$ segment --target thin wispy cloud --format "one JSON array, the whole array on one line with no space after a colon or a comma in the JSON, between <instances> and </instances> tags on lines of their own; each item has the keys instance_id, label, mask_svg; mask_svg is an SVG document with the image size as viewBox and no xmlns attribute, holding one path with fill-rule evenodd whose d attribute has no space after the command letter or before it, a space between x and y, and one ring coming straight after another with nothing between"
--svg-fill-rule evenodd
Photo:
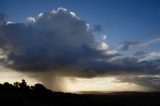
<instances>
[{"instance_id":1,"label":"thin wispy cloud","mask_svg":"<svg viewBox=\"0 0 160 106\"><path fill-rule=\"evenodd\" d=\"M119 44L119 49L124 51L128 51L130 49L145 49L160 43L160 38L155 38L157 39L153 39L145 42L136 41L132 42L134 41L126 41Z\"/></svg>"}]
</instances>

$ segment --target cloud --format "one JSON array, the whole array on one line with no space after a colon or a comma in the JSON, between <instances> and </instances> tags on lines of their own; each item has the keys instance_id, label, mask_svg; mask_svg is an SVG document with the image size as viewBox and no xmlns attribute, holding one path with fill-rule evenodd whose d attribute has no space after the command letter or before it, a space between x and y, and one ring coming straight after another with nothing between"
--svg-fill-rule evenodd
<instances>
[{"instance_id":1,"label":"cloud","mask_svg":"<svg viewBox=\"0 0 160 106\"><path fill-rule=\"evenodd\" d=\"M142 59L142 57L138 60L141 61L149 61L157 59L160 59L160 51L153 51L155 52L151 52L145 55L144 54Z\"/></svg>"},{"instance_id":2,"label":"cloud","mask_svg":"<svg viewBox=\"0 0 160 106\"><path fill-rule=\"evenodd\" d=\"M109 48L107 44L103 41L101 44L97 44L94 39L92 32L88 28L88 24L84 21L80 20L73 12L69 12L67 9L61 8L56 9L58 10L53 10L49 12L41 13L36 17L29 17L26 19L26 23L12 23L3 25L1 33L1 42L0 47L4 53L7 52L6 57L2 62L4 66L19 71L26 72L40 72L53 71L59 73L65 73L65 75L72 75L81 76L87 77L87 73L89 75L97 76L93 73L99 73L91 69L98 69L92 66L94 62L95 63L99 64L99 60L105 60L102 64L108 64L106 61L107 59L111 58L116 54L115 50ZM103 40L107 38L105 37ZM100 66L95 65L98 67Z\"/></svg>"},{"instance_id":3,"label":"cloud","mask_svg":"<svg viewBox=\"0 0 160 106\"><path fill-rule=\"evenodd\" d=\"M0 13L0 26L4 25L6 21L6 15L2 13Z\"/></svg>"},{"instance_id":4,"label":"cloud","mask_svg":"<svg viewBox=\"0 0 160 106\"><path fill-rule=\"evenodd\" d=\"M137 45L141 44L138 42L124 41L126 42L122 42L119 46L119 49L125 51L126 51L130 48L137 47ZM142 44L142 46L143 46L143 45Z\"/></svg>"},{"instance_id":5,"label":"cloud","mask_svg":"<svg viewBox=\"0 0 160 106\"><path fill-rule=\"evenodd\" d=\"M4 56L1 55L1 65L2 65L8 68L22 72L28 72L37 73L42 72L40 73L52 72L53 76L48 76L48 81L43 81L47 79L41 74L38 75L42 77L36 77L45 83L51 83L50 79L52 79L52 77L56 78L56 74L60 73L64 75L72 76L73 75L78 76L82 76L86 77L91 75L96 76L89 70L87 70L89 65L84 64L89 64L99 58L110 58L110 55L106 56L103 53L104 50L97 50L96 46L98 46L95 42L94 37L90 29L88 24L84 21L78 18L75 13L71 12L66 9L62 8L58 8L57 10L53 10L49 12L40 13L37 17L28 17L24 23L9 23L5 20L4 15L1 15L0 22L1 22L0 33L0 47L1 51Z\"/></svg>"},{"instance_id":6,"label":"cloud","mask_svg":"<svg viewBox=\"0 0 160 106\"><path fill-rule=\"evenodd\" d=\"M37 20L33 17L27 17L26 22L28 24L34 24L36 21ZM39 17L40 17L44 14L41 15L40 13Z\"/></svg>"},{"instance_id":7,"label":"cloud","mask_svg":"<svg viewBox=\"0 0 160 106\"><path fill-rule=\"evenodd\" d=\"M28 17L24 23L15 23L11 22L8 24L4 17L4 15L0 15L0 61L2 65L13 70L26 73L27 72L36 78L44 83L48 86L51 86L51 84L54 84L54 89L59 89L60 85L56 83L60 80L58 76L70 76L86 78L92 78L97 76L122 75L132 74L135 75L147 75L151 74L154 75L159 74L159 60L143 61L137 61L140 59L136 58L141 55L137 53L137 56L127 57L120 53L116 49L109 46L106 41L106 35L103 36L101 40L97 42L88 23L80 19L75 13L63 8L57 8L59 9L41 13L36 17ZM145 47L156 42L159 42L159 40L153 40L144 43L138 42L126 42L121 45L121 50L127 50L130 48L139 46L141 47ZM157 56L157 53L152 53Z\"/></svg>"},{"instance_id":8,"label":"cloud","mask_svg":"<svg viewBox=\"0 0 160 106\"><path fill-rule=\"evenodd\" d=\"M160 51L152 51L148 52L144 51L137 51L135 52L129 56L135 58L136 58L138 62L147 61L152 61L159 60L160 58Z\"/></svg>"},{"instance_id":9,"label":"cloud","mask_svg":"<svg viewBox=\"0 0 160 106\"><path fill-rule=\"evenodd\" d=\"M152 90L157 91L159 91L160 87L160 76L158 75L137 75L139 76L127 75L129 76L118 77L118 81L119 80L122 82L128 82L133 83L144 86L149 90L154 91Z\"/></svg>"},{"instance_id":10,"label":"cloud","mask_svg":"<svg viewBox=\"0 0 160 106\"><path fill-rule=\"evenodd\" d=\"M4 24L2 33L0 37L2 37L1 41L4 43L0 45L1 49L2 49L9 52L7 56L8 57L5 65L8 67L13 68L17 70L46 70L63 65L69 65L77 63L80 58L80 56L83 58L87 55L82 53L87 49L91 51L94 44L93 36L91 32L87 31L87 27L86 22L80 20L75 16L63 8L59 8L53 12L54 11L44 13L35 18L33 17L28 17L25 24L21 23L11 24L5 25ZM13 64L8 64L7 65L8 61L13 61Z\"/></svg>"},{"instance_id":11,"label":"cloud","mask_svg":"<svg viewBox=\"0 0 160 106\"><path fill-rule=\"evenodd\" d=\"M145 42L141 42L135 41L136 42L130 41L126 41L119 44L119 49L124 51L128 51L130 49L144 49L148 48L154 44L160 43L160 38L156 38L158 39L153 39L149 41Z\"/></svg>"}]
</instances>

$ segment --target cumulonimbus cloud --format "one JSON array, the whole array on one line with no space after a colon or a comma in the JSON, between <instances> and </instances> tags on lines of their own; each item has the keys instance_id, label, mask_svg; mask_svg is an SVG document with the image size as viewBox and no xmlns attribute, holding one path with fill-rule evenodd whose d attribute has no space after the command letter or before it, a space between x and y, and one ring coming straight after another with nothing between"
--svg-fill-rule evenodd
<instances>
[{"instance_id":1,"label":"cumulonimbus cloud","mask_svg":"<svg viewBox=\"0 0 160 106\"><path fill-rule=\"evenodd\" d=\"M32 17L28 17L26 21L26 23L16 23L5 25L1 27L1 42L3 42L0 46L2 50L7 51L8 51L7 58L7 59L4 64L11 68L14 68L18 70L44 70L51 69L54 67L58 67L59 65L63 66L64 65L74 64L79 61L78 60L80 56L84 56L87 54L83 54L84 51L92 47L94 43L94 41L92 33L88 30L88 25L87 27L86 22L80 20L65 9L63 8L58 8L57 10L53 10L50 12L42 13L37 17L36 18ZM12 61L12 64L8 64L9 61Z\"/></svg>"},{"instance_id":2,"label":"cumulonimbus cloud","mask_svg":"<svg viewBox=\"0 0 160 106\"><path fill-rule=\"evenodd\" d=\"M41 13L36 17L28 17L25 23L19 23L7 22L3 14L0 14L0 46L1 54L3 54L0 59L2 65L8 68L19 71L24 72L48 72L61 73L67 76L86 77L88 78L98 76L118 74L124 74L128 73L141 75L142 74L159 74L159 69L158 67L159 61L138 61L138 59L134 57L121 58L122 54L118 53L115 49L111 48L104 42L99 43L105 45L105 49L99 49L103 47L97 43L92 32L92 31L87 23L79 18L75 13L71 12L66 9L62 8L58 8L57 10L53 10L48 12ZM127 42L127 46L124 46L125 49L129 47ZM47 78L42 76L41 78Z\"/></svg>"}]
</instances>

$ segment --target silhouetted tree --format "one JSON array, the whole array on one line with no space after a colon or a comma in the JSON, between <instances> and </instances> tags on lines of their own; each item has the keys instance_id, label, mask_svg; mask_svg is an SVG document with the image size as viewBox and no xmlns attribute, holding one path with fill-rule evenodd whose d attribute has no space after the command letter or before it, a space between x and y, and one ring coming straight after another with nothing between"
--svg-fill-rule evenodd
<instances>
[{"instance_id":1,"label":"silhouetted tree","mask_svg":"<svg viewBox=\"0 0 160 106\"><path fill-rule=\"evenodd\" d=\"M19 89L26 92L23 93L29 93L27 92L31 89L30 88L27 84L27 82L23 79L22 78L22 82L18 83L14 83L16 84L16 87L17 85Z\"/></svg>"},{"instance_id":2,"label":"silhouetted tree","mask_svg":"<svg viewBox=\"0 0 160 106\"><path fill-rule=\"evenodd\" d=\"M14 89L14 86L11 84L7 82L6 81L3 85L2 90L6 92L9 92Z\"/></svg>"},{"instance_id":3,"label":"silhouetted tree","mask_svg":"<svg viewBox=\"0 0 160 106\"><path fill-rule=\"evenodd\" d=\"M27 87L27 83L23 78L21 83L19 83L19 87L22 88L26 88Z\"/></svg>"},{"instance_id":4,"label":"silhouetted tree","mask_svg":"<svg viewBox=\"0 0 160 106\"><path fill-rule=\"evenodd\" d=\"M48 95L49 94L49 90L43 86L44 85L37 83L39 84L35 84L34 88L33 86L33 91L39 95Z\"/></svg>"},{"instance_id":5,"label":"silhouetted tree","mask_svg":"<svg viewBox=\"0 0 160 106\"><path fill-rule=\"evenodd\" d=\"M21 87L20 86L20 83L18 82L14 82L14 86L17 88Z\"/></svg>"},{"instance_id":6,"label":"silhouetted tree","mask_svg":"<svg viewBox=\"0 0 160 106\"><path fill-rule=\"evenodd\" d=\"M3 84L0 84L0 90L2 90Z\"/></svg>"},{"instance_id":7,"label":"silhouetted tree","mask_svg":"<svg viewBox=\"0 0 160 106\"><path fill-rule=\"evenodd\" d=\"M46 90L46 88L41 84L37 83L37 85L36 83L34 88L37 90Z\"/></svg>"},{"instance_id":8,"label":"silhouetted tree","mask_svg":"<svg viewBox=\"0 0 160 106\"><path fill-rule=\"evenodd\" d=\"M8 88L8 89L13 88L13 85L7 82L6 81L3 85L3 87Z\"/></svg>"}]
</instances>

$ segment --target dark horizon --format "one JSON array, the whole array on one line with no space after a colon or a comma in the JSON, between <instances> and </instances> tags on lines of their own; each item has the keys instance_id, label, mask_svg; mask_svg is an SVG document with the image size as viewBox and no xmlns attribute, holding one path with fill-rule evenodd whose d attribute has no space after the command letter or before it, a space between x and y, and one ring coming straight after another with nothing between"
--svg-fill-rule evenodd
<instances>
[{"instance_id":1,"label":"dark horizon","mask_svg":"<svg viewBox=\"0 0 160 106\"><path fill-rule=\"evenodd\" d=\"M134 106L136 105L159 106L160 102L159 95L160 97L160 92L119 92L115 93L97 94L79 94L69 93L55 92L50 90L46 88L41 84L36 84L32 86L28 86L26 81L24 80L21 81L23 82L15 82L14 85L10 84L7 82L3 83L5 84L0 84L0 97L1 101L0 105L11 106L11 105L22 106L38 105L41 106L62 106L66 105L73 106L89 106L87 105L95 106L99 105L104 106L108 105L111 106L116 106L114 105L123 106Z\"/></svg>"}]
</instances>

